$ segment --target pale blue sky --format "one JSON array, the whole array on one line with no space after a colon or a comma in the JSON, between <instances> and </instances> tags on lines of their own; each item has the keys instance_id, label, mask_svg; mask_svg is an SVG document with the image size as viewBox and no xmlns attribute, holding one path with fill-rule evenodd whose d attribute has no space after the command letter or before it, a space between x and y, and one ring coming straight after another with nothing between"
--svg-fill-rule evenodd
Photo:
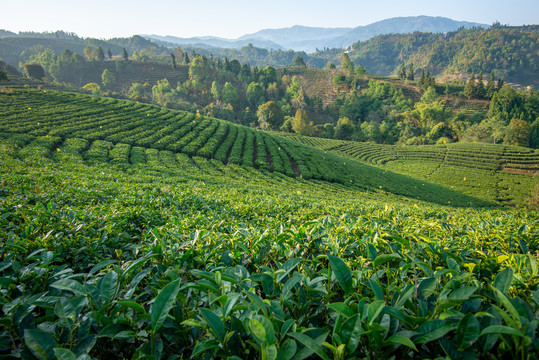
<instances>
[{"instance_id":1,"label":"pale blue sky","mask_svg":"<svg viewBox=\"0 0 539 360\"><path fill-rule=\"evenodd\" d=\"M286 0L192 0L188 1L158 0L28 0L21 1L0 0L1 21L0 28L16 32L23 31L49 31L62 30L76 33L80 36L106 38L127 36L144 33L185 37L209 35L232 38L267 28L278 28L298 25L328 27L355 27L392 17L425 15L450 17L455 20L492 24L496 20L508 25L539 24L539 0L446 0L442 2L434 0Z\"/></svg>"}]
</instances>

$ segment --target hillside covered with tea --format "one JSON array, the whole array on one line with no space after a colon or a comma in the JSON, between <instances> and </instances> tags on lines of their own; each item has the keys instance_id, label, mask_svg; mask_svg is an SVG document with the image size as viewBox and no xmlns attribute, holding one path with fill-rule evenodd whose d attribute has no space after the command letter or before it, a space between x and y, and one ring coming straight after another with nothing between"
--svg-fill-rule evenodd
<instances>
[{"instance_id":1,"label":"hillside covered with tea","mask_svg":"<svg viewBox=\"0 0 539 360\"><path fill-rule=\"evenodd\" d=\"M475 155L479 148L461 149L462 168L487 169L498 174L467 196L462 187L428 181L416 171L395 173L356 154L352 142L332 143L325 151L290 139L211 118L128 101L47 90L6 90L0 93L1 122L0 135L0 236L2 243L0 270L1 305L0 352L1 356L43 359L86 358L170 358L182 353L183 358L275 359L396 357L412 359L445 356L465 358L520 356L531 358L537 349L538 268L538 218L537 210L502 208L498 199L480 195L497 188L501 171L489 167L509 160L521 166L536 166L534 153L500 145L488 147L485 167ZM401 155L397 147L379 151L382 159L428 157L434 162L453 158L434 145ZM532 175L512 173L521 183L511 196L517 202ZM499 153L498 161L488 157Z\"/></svg>"}]
</instances>

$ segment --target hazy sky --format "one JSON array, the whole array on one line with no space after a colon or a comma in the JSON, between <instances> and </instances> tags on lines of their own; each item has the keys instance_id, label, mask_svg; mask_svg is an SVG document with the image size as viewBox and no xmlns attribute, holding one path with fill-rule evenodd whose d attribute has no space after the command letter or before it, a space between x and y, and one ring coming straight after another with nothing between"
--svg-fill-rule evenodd
<instances>
[{"instance_id":1,"label":"hazy sky","mask_svg":"<svg viewBox=\"0 0 539 360\"><path fill-rule=\"evenodd\" d=\"M234 38L266 28L278 28L296 25L327 27L354 27L393 17L426 15L447 17L457 20L492 24L495 20L508 25L539 24L539 0L407 0L263 0L152 0L26 0L22 1L0 0L0 28L16 32L23 31L51 31L62 30L76 33L80 36L104 38L119 37L141 34L171 35L185 37L210 35L230 38Z\"/></svg>"}]
</instances>

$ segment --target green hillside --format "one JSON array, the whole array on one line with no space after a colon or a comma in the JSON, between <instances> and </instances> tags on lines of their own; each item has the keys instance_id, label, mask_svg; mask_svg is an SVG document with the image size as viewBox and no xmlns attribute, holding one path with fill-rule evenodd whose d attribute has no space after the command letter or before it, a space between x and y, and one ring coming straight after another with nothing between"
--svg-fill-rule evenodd
<instances>
[{"instance_id":1,"label":"green hillside","mask_svg":"<svg viewBox=\"0 0 539 360\"><path fill-rule=\"evenodd\" d=\"M353 45L350 56L353 61L362 65L371 73L382 75L397 74L403 61L407 66L413 63L415 69L428 69L433 74L447 74L456 75L482 72L488 74L493 70L497 77L526 86L539 86L539 53L539 31L537 26L510 27L500 26L495 26L488 29L465 29L445 34L422 33L381 35L364 42L358 42ZM335 53L335 61L340 57L340 53Z\"/></svg>"},{"instance_id":2,"label":"green hillside","mask_svg":"<svg viewBox=\"0 0 539 360\"><path fill-rule=\"evenodd\" d=\"M466 194L502 205L523 206L537 206L539 185L539 151L523 147L490 144L468 143L458 143L438 145L410 146L383 145L360 142L313 138L294 135L286 136L301 143L384 169L445 186Z\"/></svg>"},{"instance_id":3,"label":"green hillside","mask_svg":"<svg viewBox=\"0 0 539 360\"><path fill-rule=\"evenodd\" d=\"M418 199L457 206L486 205L485 202L433 184L383 170L338 156L331 153L305 146L284 138L212 118L201 117L185 112L168 110L135 102L44 90L16 90L0 93L0 108L3 114L0 130L8 139L13 133L29 136L28 142L37 141L49 144L49 150L55 150L68 139L79 138L96 143L99 148L104 140L108 147L120 145L130 153L139 147L184 154L190 157L198 156L218 160L225 164L232 163L255 168L262 171L277 172L287 176L326 181L368 191L383 191Z\"/></svg>"},{"instance_id":4,"label":"green hillside","mask_svg":"<svg viewBox=\"0 0 539 360\"><path fill-rule=\"evenodd\" d=\"M46 90L5 90L0 93L0 354L4 358L43 359L173 358L258 359L347 359L508 358L515 355L530 359L537 353L539 300L539 212L522 209L448 207L395 195L402 194L425 200L477 206L484 203L442 187L370 166L283 138L221 121L139 103Z\"/></svg>"}]
</instances>

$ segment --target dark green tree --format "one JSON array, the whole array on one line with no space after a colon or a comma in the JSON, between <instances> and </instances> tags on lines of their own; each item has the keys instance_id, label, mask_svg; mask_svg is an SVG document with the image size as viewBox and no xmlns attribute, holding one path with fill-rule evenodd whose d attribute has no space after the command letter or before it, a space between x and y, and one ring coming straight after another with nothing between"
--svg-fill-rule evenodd
<instances>
[{"instance_id":1,"label":"dark green tree","mask_svg":"<svg viewBox=\"0 0 539 360\"><path fill-rule=\"evenodd\" d=\"M242 67L240 62L236 59L234 59L229 62L228 70L234 74L237 75L240 73Z\"/></svg>"},{"instance_id":2,"label":"dark green tree","mask_svg":"<svg viewBox=\"0 0 539 360\"><path fill-rule=\"evenodd\" d=\"M468 81L463 91L464 96L468 98L468 99L472 99L476 98L477 93L476 92L476 85L475 74L472 74L471 78Z\"/></svg>"},{"instance_id":3,"label":"dark green tree","mask_svg":"<svg viewBox=\"0 0 539 360\"><path fill-rule=\"evenodd\" d=\"M500 90L495 93L489 105L488 117L497 119L505 125L509 124L510 120L514 119L518 119L525 110L522 99L516 91L510 85L504 85Z\"/></svg>"},{"instance_id":4,"label":"dark green tree","mask_svg":"<svg viewBox=\"0 0 539 360\"><path fill-rule=\"evenodd\" d=\"M123 48L122 53L122 55L125 61L127 62L129 59L128 53L127 52L125 48Z\"/></svg>"},{"instance_id":5,"label":"dark green tree","mask_svg":"<svg viewBox=\"0 0 539 360\"><path fill-rule=\"evenodd\" d=\"M257 113L259 125L263 130L277 130L283 125L284 121L284 115L280 107L274 101L270 101L260 106L259 105Z\"/></svg>"},{"instance_id":6,"label":"dark green tree","mask_svg":"<svg viewBox=\"0 0 539 360\"><path fill-rule=\"evenodd\" d=\"M407 80L413 81L414 79L414 68L413 63L411 63L408 70L406 77Z\"/></svg>"},{"instance_id":7,"label":"dark green tree","mask_svg":"<svg viewBox=\"0 0 539 360\"><path fill-rule=\"evenodd\" d=\"M483 73L482 71L481 71L478 77L476 86L475 90L476 94L476 97L479 99L484 99L486 96L486 92L484 84Z\"/></svg>"},{"instance_id":8,"label":"dark green tree","mask_svg":"<svg viewBox=\"0 0 539 360\"><path fill-rule=\"evenodd\" d=\"M400 69L398 76L399 78L404 80L406 77L406 68L404 62L403 62Z\"/></svg>"},{"instance_id":9,"label":"dark green tree","mask_svg":"<svg viewBox=\"0 0 539 360\"><path fill-rule=\"evenodd\" d=\"M338 120L337 125L335 129L334 135L335 139L345 140L349 140L353 138L355 132L355 128L353 123L347 117L343 117Z\"/></svg>"},{"instance_id":10,"label":"dark green tree","mask_svg":"<svg viewBox=\"0 0 539 360\"><path fill-rule=\"evenodd\" d=\"M425 89L426 83L426 77L424 69L422 69L420 77L418 83L419 88L421 89Z\"/></svg>"},{"instance_id":11,"label":"dark green tree","mask_svg":"<svg viewBox=\"0 0 539 360\"><path fill-rule=\"evenodd\" d=\"M298 55L297 54L294 58L293 62L294 66L301 67L307 67L307 66L302 56Z\"/></svg>"},{"instance_id":12,"label":"dark green tree","mask_svg":"<svg viewBox=\"0 0 539 360\"><path fill-rule=\"evenodd\" d=\"M105 59L105 54L104 50L102 46L98 46L95 50L95 55L94 55L96 59L100 61L104 61Z\"/></svg>"},{"instance_id":13,"label":"dark green tree","mask_svg":"<svg viewBox=\"0 0 539 360\"><path fill-rule=\"evenodd\" d=\"M435 78L430 74L430 70L427 70L426 75L426 88L431 87L431 86L434 87L436 83Z\"/></svg>"},{"instance_id":14,"label":"dark green tree","mask_svg":"<svg viewBox=\"0 0 539 360\"><path fill-rule=\"evenodd\" d=\"M174 54L175 53L172 53L170 54L171 58L172 66L175 71L177 68L176 58Z\"/></svg>"},{"instance_id":15,"label":"dark green tree","mask_svg":"<svg viewBox=\"0 0 539 360\"><path fill-rule=\"evenodd\" d=\"M0 72L0 81L9 81L7 74L7 72L2 70Z\"/></svg>"},{"instance_id":16,"label":"dark green tree","mask_svg":"<svg viewBox=\"0 0 539 360\"><path fill-rule=\"evenodd\" d=\"M29 64L25 64L24 67L23 72L25 76L25 77L30 78L37 79L41 80L41 79L45 78L45 73L44 68L39 64L35 63L31 63Z\"/></svg>"},{"instance_id":17,"label":"dark green tree","mask_svg":"<svg viewBox=\"0 0 539 360\"><path fill-rule=\"evenodd\" d=\"M109 60L112 60L112 57L113 55L109 47L108 52L108 56Z\"/></svg>"}]
</instances>

